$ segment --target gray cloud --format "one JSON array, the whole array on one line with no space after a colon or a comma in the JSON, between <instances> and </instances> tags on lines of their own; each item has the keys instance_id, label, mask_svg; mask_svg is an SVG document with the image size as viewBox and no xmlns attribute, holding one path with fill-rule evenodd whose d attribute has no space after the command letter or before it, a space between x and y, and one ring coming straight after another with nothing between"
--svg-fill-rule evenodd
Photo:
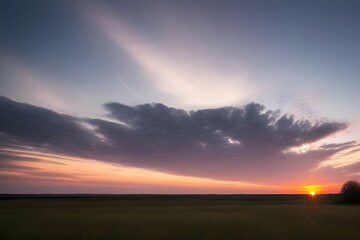
<instances>
[{"instance_id":1,"label":"gray cloud","mask_svg":"<svg viewBox=\"0 0 360 240\"><path fill-rule=\"evenodd\" d=\"M121 123L116 123L100 119L78 118L0 97L0 142L3 147L14 148L31 147L44 152L94 158L99 160L136 166L189 175L238 180L258 180L260 175L262 180L275 182L286 176L290 177L298 174L299 170L308 171L313 168L320 162L339 151L356 143L331 144L324 145L319 149L300 154L285 151L290 148L317 141L346 128L348 124L334 121L311 121L304 119L297 119L292 115L283 115L278 111L270 111L260 104L251 103L242 107L226 107L193 111L188 112L181 109L168 107L162 104L145 104L132 107L118 103L106 103L105 108L109 111L109 115Z\"/></svg>"}]
</instances>

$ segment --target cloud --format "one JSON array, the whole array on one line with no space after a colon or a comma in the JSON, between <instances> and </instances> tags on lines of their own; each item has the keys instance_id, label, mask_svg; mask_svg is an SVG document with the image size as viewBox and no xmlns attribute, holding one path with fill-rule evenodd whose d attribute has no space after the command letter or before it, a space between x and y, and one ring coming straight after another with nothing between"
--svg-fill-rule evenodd
<instances>
[{"instance_id":1,"label":"cloud","mask_svg":"<svg viewBox=\"0 0 360 240\"><path fill-rule=\"evenodd\" d=\"M283 190L274 186L254 184L242 181L227 181L170 174L146 169L126 166L98 161L88 158L79 158L49 154L44 154L40 152L25 150L8 150L0 150L0 182L2 183L0 191L16 193L24 193L23 187L27 186L26 192L32 193L37 192L44 193L44 189L47 193L61 192L92 193L128 193L133 190L136 193L142 192L153 193L159 192L166 193L192 193L207 192L216 190L223 193L230 193L241 190L251 191L251 189L255 189L263 191L268 191L270 187L279 191ZM9 186L17 186L10 189Z\"/></svg>"},{"instance_id":2,"label":"cloud","mask_svg":"<svg viewBox=\"0 0 360 240\"><path fill-rule=\"evenodd\" d=\"M23 103L12 101L4 97L0 97L0 109L1 113L0 122L0 139L3 144L2 146L29 146L50 151L81 152L83 148L90 146L97 140L94 135L90 133L80 124L81 120L71 116L62 114L43 108Z\"/></svg>"},{"instance_id":3,"label":"cloud","mask_svg":"<svg viewBox=\"0 0 360 240\"><path fill-rule=\"evenodd\" d=\"M170 108L162 104L145 104L134 107L130 107L119 103L109 103L105 105L113 117L129 126L129 130L132 134L139 133L142 138L149 135L152 145L161 144L153 141L157 138L162 142L164 134L170 139L164 143L168 147L181 144L196 146L196 141L203 143L212 150L218 150L228 147L229 144L228 137L242 144L238 147L238 151L250 151L255 147L258 149L267 149L278 152L290 147L298 146L305 143L310 143L321 139L329 135L345 128L347 124L335 122L312 122L303 119L297 120L291 115L278 116L278 112L269 111L265 111L263 105L252 103L240 108L236 107L225 107L214 109L206 109L187 112L181 109ZM101 123L97 127L102 128Z\"/></svg>"},{"instance_id":4,"label":"cloud","mask_svg":"<svg viewBox=\"0 0 360 240\"><path fill-rule=\"evenodd\" d=\"M348 124L334 121L297 119L294 115L283 115L278 111L266 110L264 106L253 102L242 107L226 107L188 111L169 107L159 103L130 106L118 103L105 103L105 107L109 112L109 116L116 119L119 123L98 119L74 117L24 103L19 103L1 96L0 101L0 142L3 148L35 150L48 153L95 159L106 162L134 166L183 175L240 181L279 183L285 181L296 181L302 176L312 177L326 173L325 168L312 171L323 162L341 151L354 147L354 142L335 144L325 144L302 151L294 151L293 149L308 144L313 144L346 128Z\"/></svg>"},{"instance_id":5,"label":"cloud","mask_svg":"<svg viewBox=\"0 0 360 240\"><path fill-rule=\"evenodd\" d=\"M6 78L1 81L11 81L16 82L18 86L22 86L25 91L24 91L17 87L18 95L24 96L27 98L42 104L42 105L46 107L50 107L54 109L63 110L67 110L71 109L63 98L59 94L49 82L50 78L41 73L30 68L22 63L15 57L10 54L5 55L0 57L0 65L4 67L3 71L8 71L13 77L9 78L10 80L6 79ZM6 90L1 93L7 94ZM31 89L32 91L27 90Z\"/></svg>"},{"instance_id":6,"label":"cloud","mask_svg":"<svg viewBox=\"0 0 360 240\"><path fill-rule=\"evenodd\" d=\"M191 46L191 51L186 58L181 58L179 54L170 54L153 41L151 41L144 36L140 35L128 24L109 14L99 10L99 7L87 7L86 9L82 8L83 11L116 46L125 51L141 66L148 75L154 85L158 90L175 98L179 104L198 107L209 106L216 106L237 103L244 100L251 93L250 88L245 79L245 73L237 71L222 70L218 67L215 58L211 60L203 54L199 54L195 46ZM174 46L182 46L182 41L174 42ZM172 52L177 52L179 49L174 48Z\"/></svg>"},{"instance_id":7,"label":"cloud","mask_svg":"<svg viewBox=\"0 0 360 240\"><path fill-rule=\"evenodd\" d=\"M343 169L358 170L360 170L354 166L359 166L360 162L360 143L355 141L346 143L341 144L337 144L339 145L339 147L332 145L334 144L326 145L334 148L338 148L336 154L332 155L330 158L323 162L319 165L319 168L322 168L330 166L330 167ZM357 172L357 174L360 174L360 172Z\"/></svg>"}]
</instances>

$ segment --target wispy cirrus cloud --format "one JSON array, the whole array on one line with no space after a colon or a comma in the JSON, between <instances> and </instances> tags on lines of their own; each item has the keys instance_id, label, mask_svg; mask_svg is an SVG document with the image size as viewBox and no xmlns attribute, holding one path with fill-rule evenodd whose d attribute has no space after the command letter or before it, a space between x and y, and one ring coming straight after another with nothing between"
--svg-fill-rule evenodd
<instances>
[{"instance_id":1,"label":"wispy cirrus cloud","mask_svg":"<svg viewBox=\"0 0 360 240\"><path fill-rule=\"evenodd\" d=\"M171 54L162 49L160 46L146 38L146 36L138 34L129 24L95 7L81 8L99 28L115 45L124 50L147 72L155 87L160 91L174 97L179 104L192 107L217 106L239 103L247 99L253 90L247 81L245 71L241 71L231 72L227 69L221 69L209 59L205 56L201 57L197 53L189 54L186 59ZM181 42L172 44L175 46L181 46ZM196 47L193 46L195 52Z\"/></svg>"},{"instance_id":2,"label":"wispy cirrus cloud","mask_svg":"<svg viewBox=\"0 0 360 240\"><path fill-rule=\"evenodd\" d=\"M343 150L339 151L335 154L325 161L321 162L321 163L318 168L319 169L330 166L331 167L335 168L344 169L350 168L351 170L351 166L360 164L360 143L355 141Z\"/></svg>"},{"instance_id":3,"label":"wispy cirrus cloud","mask_svg":"<svg viewBox=\"0 0 360 240\"><path fill-rule=\"evenodd\" d=\"M6 81L14 81L13 85L17 87L19 95L24 97L32 102L38 103L42 103L43 106L48 107L55 109L59 111L69 110L70 106L66 102L59 92L51 85L48 77L38 71L30 68L24 64L18 61L17 58L9 54L5 55L0 57L0 64L3 70L4 71L8 72L10 76Z\"/></svg>"}]
</instances>

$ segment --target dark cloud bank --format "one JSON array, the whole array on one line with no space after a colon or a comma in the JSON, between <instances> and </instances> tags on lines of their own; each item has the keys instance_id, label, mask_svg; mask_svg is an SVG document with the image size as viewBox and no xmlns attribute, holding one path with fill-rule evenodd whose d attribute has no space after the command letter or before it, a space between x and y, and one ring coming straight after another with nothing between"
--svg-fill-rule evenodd
<instances>
[{"instance_id":1,"label":"dark cloud bank","mask_svg":"<svg viewBox=\"0 0 360 240\"><path fill-rule=\"evenodd\" d=\"M176 173L197 176L236 180L278 182L286 178L293 179L315 167L323 160L341 150L352 146L354 142L324 145L318 149L299 154L287 151L289 148L316 141L346 128L348 124L334 121L311 121L304 119L297 119L291 115L283 115L278 111L267 111L261 104L251 103L242 107L226 107L193 111L188 112L181 109L171 108L161 104L145 104L132 107L117 103L108 103L103 106L109 111L109 115L120 123L111 122L99 119L79 118L58 113L51 110L13 101L4 97L0 97L0 143L3 148L19 149L29 147L45 152L96 159L102 161L125 164ZM12 159L1 154L2 166L7 166ZM330 168L329 173L336 174Z\"/></svg>"}]
</instances>

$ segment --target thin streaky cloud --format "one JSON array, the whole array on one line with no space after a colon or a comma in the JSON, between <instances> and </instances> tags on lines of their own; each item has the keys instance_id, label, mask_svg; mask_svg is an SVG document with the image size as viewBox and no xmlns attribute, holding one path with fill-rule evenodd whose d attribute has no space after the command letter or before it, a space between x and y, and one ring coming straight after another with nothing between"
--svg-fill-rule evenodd
<instances>
[{"instance_id":1,"label":"thin streaky cloud","mask_svg":"<svg viewBox=\"0 0 360 240\"><path fill-rule=\"evenodd\" d=\"M124 88L124 89L130 93L134 96L143 101L144 101L144 98L143 98L132 90L126 85L118 73L116 76L118 80L119 80L121 84Z\"/></svg>"},{"instance_id":2,"label":"thin streaky cloud","mask_svg":"<svg viewBox=\"0 0 360 240\"><path fill-rule=\"evenodd\" d=\"M127 23L104 12L94 8L88 9L85 11L90 18L112 42L122 50L125 50L149 75L151 80L158 90L175 98L179 104L198 107L203 106L218 106L236 103L242 103L249 95L251 90L247 82L244 73L231 73L227 71L222 71L214 66L206 59L200 59L192 60L190 55L188 60L184 61L161 51L161 48L138 33Z\"/></svg>"},{"instance_id":3,"label":"thin streaky cloud","mask_svg":"<svg viewBox=\"0 0 360 240\"><path fill-rule=\"evenodd\" d=\"M18 83L21 83L22 88L24 85L26 90L22 95L34 99L36 104L41 103L45 107L50 107L59 111L68 111L72 109L66 102L59 92L55 87L50 85L49 77L39 71L29 67L21 62L18 61L16 57L11 56L7 55L6 57L0 57L0 64L5 67L3 68L7 71L13 76L12 80Z\"/></svg>"}]
</instances>

